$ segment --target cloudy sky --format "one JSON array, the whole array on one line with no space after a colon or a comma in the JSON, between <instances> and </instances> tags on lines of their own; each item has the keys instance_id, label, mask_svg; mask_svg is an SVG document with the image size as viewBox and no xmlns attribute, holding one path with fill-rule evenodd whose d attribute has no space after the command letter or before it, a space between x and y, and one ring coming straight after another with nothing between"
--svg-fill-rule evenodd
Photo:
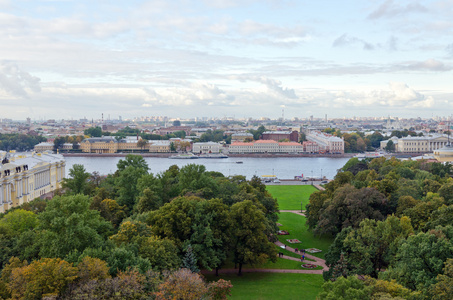
<instances>
[{"instance_id":1,"label":"cloudy sky","mask_svg":"<svg viewBox=\"0 0 453 300\"><path fill-rule=\"evenodd\" d=\"M325 117L382 116L419 117L445 116L453 114L453 0L418 1L414 0L318 0L154 0L148 1L80 0L74 1L0 0L0 118L26 119L99 118L103 112L105 118L144 116L195 117L280 117L284 108L285 118Z\"/></svg>"}]
</instances>

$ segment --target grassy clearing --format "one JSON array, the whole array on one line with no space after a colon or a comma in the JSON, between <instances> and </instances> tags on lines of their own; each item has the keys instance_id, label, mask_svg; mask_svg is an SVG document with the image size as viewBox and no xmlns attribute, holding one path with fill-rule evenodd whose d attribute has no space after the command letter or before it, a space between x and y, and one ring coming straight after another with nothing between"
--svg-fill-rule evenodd
<instances>
[{"instance_id":1,"label":"grassy clearing","mask_svg":"<svg viewBox=\"0 0 453 300\"><path fill-rule=\"evenodd\" d=\"M233 285L231 297L228 299L256 299L260 300L273 299L289 299L287 300L295 299L314 300L321 289L323 283L323 279L321 275L311 274L274 273L273 273L244 273L241 277L234 274L225 274L218 277L211 275L206 276L207 280L217 280L221 278L226 280L230 280Z\"/></svg>"},{"instance_id":2,"label":"grassy clearing","mask_svg":"<svg viewBox=\"0 0 453 300\"><path fill-rule=\"evenodd\" d=\"M279 206L280 210L301 210L301 201L302 203L302 208L305 210L306 205L309 203L309 197L313 192L318 190L316 188L310 185L271 185L273 186L268 185L267 189L273 197L277 199Z\"/></svg>"},{"instance_id":3,"label":"grassy clearing","mask_svg":"<svg viewBox=\"0 0 453 300\"><path fill-rule=\"evenodd\" d=\"M314 237L313 233L308 230L308 226L305 225L306 218L302 216L293 213L287 212L282 212L279 216L279 221L277 221L283 225L279 227L282 230L286 230L291 234L287 235L279 235L278 237L281 242L293 248L306 248L317 248L323 251L322 252L313 254L311 254L318 257L324 259L324 255L327 251L330 245L333 241L333 238L323 237ZM297 239L302 242L299 244L291 244L285 240L288 239Z\"/></svg>"}]
</instances>

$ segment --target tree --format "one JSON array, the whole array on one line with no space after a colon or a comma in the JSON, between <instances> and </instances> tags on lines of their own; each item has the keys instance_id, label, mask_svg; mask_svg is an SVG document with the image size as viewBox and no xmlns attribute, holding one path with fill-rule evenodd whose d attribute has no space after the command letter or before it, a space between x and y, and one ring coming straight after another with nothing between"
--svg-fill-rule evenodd
<instances>
[{"instance_id":1,"label":"tree","mask_svg":"<svg viewBox=\"0 0 453 300\"><path fill-rule=\"evenodd\" d=\"M89 197L78 194L74 196L64 196L54 197L48 204L45 211L38 215L39 223L37 229L41 231L39 244L41 248L39 253L43 257L56 257L63 258L71 252L76 250L82 253L85 248L92 247L96 248L102 245L111 228L111 224L103 219L100 215L98 211L89 209L90 201Z\"/></svg>"},{"instance_id":2,"label":"tree","mask_svg":"<svg viewBox=\"0 0 453 300\"><path fill-rule=\"evenodd\" d=\"M443 274L437 275L437 282L433 285L430 293L432 297L431 299L435 300L439 300L448 299L453 295L453 259L449 258L445 263L445 266L443 270Z\"/></svg>"},{"instance_id":3,"label":"tree","mask_svg":"<svg viewBox=\"0 0 453 300\"><path fill-rule=\"evenodd\" d=\"M387 200L383 194L372 188L368 188L356 189L350 185L345 185L335 191L332 199L323 208L320 212L319 220L314 231L317 234L335 234L341 231L342 228L352 226L353 228L357 228L362 220L367 218L371 219L382 220L384 219L384 213L387 208Z\"/></svg>"},{"instance_id":4,"label":"tree","mask_svg":"<svg viewBox=\"0 0 453 300\"><path fill-rule=\"evenodd\" d=\"M109 268L106 262L97 258L92 258L86 255L82 260L77 266L78 271L77 276L78 274L78 280L82 282L88 282L92 280L102 280L110 278L109 272Z\"/></svg>"},{"instance_id":5,"label":"tree","mask_svg":"<svg viewBox=\"0 0 453 300\"><path fill-rule=\"evenodd\" d=\"M351 264L355 266L357 274L369 275L376 278L382 268L388 266L391 260L394 256L397 250L399 241L406 238L413 233L413 229L408 218L404 217L400 219L394 216L390 216L384 221L379 221L366 219L361 222L359 228L349 233L343 243L352 250L347 258Z\"/></svg>"},{"instance_id":6,"label":"tree","mask_svg":"<svg viewBox=\"0 0 453 300\"><path fill-rule=\"evenodd\" d=\"M142 169L147 173L149 169L149 167L145 160L142 156L138 155L135 155L129 154L124 158L126 159L121 159L117 164L117 168L119 172L123 171L124 170L128 167L130 166L135 168Z\"/></svg>"},{"instance_id":7,"label":"tree","mask_svg":"<svg viewBox=\"0 0 453 300\"><path fill-rule=\"evenodd\" d=\"M137 143L137 147L140 147L143 153L143 149L147 146L148 142L148 141L144 139L140 139Z\"/></svg>"},{"instance_id":8,"label":"tree","mask_svg":"<svg viewBox=\"0 0 453 300\"><path fill-rule=\"evenodd\" d=\"M58 137L54 139L54 151L60 150L63 146L66 141L65 137Z\"/></svg>"},{"instance_id":9,"label":"tree","mask_svg":"<svg viewBox=\"0 0 453 300\"><path fill-rule=\"evenodd\" d=\"M152 266L153 270L161 272L165 270L171 270L176 269L180 266L181 262L178 256L178 249L172 241L166 238L162 239L155 236L148 237L141 237L134 239L137 243L139 248L138 252L140 256L148 260Z\"/></svg>"},{"instance_id":10,"label":"tree","mask_svg":"<svg viewBox=\"0 0 453 300\"><path fill-rule=\"evenodd\" d=\"M38 261L33 261L30 265L13 269L11 273L9 285L13 299L42 299L42 297L57 296L62 293L68 284L74 281L77 277L77 268L73 267L67 262L58 258L43 258Z\"/></svg>"},{"instance_id":11,"label":"tree","mask_svg":"<svg viewBox=\"0 0 453 300\"><path fill-rule=\"evenodd\" d=\"M135 204L139 194L137 187L137 183L139 179L143 176L147 174L146 170L139 168L134 168L133 166L129 166L122 170L119 174L117 178L115 179L115 183L118 189L118 204L127 207L128 212L132 212L132 210Z\"/></svg>"},{"instance_id":12,"label":"tree","mask_svg":"<svg viewBox=\"0 0 453 300\"><path fill-rule=\"evenodd\" d=\"M372 288L367 286L360 280L355 276L351 276L347 278L341 277L334 282L330 281L325 282L322 287L323 291L318 295L317 299L324 300L366 300L370 299L371 300Z\"/></svg>"},{"instance_id":13,"label":"tree","mask_svg":"<svg viewBox=\"0 0 453 300\"><path fill-rule=\"evenodd\" d=\"M18 210L9 211L4 217L0 219L0 228L5 230L9 237L17 236L26 231L34 229L38 224L38 219L36 214L32 212L21 209L16 209Z\"/></svg>"},{"instance_id":14,"label":"tree","mask_svg":"<svg viewBox=\"0 0 453 300\"><path fill-rule=\"evenodd\" d=\"M192 250L192 246L190 244L187 246L186 253L184 256L182 263L182 267L188 269L192 272L194 273L198 273L200 271L198 267L197 266L197 260Z\"/></svg>"},{"instance_id":15,"label":"tree","mask_svg":"<svg viewBox=\"0 0 453 300\"><path fill-rule=\"evenodd\" d=\"M87 129L84 130L84 135L87 135L91 137L102 137L102 131L101 127L97 127L99 126L95 127L91 127Z\"/></svg>"},{"instance_id":16,"label":"tree","mask_svg":"<svg viewBox=\"0 0 453 300\"><path fill-rule=\"evenodd\" d=\"M69 174L70 178L63 178L62 186L66 189L69 189L70 193L73 194L83 194L87 185L87 181L90 176L90 173L86 172L85 168L83 165L79 164L74 164L72 168L69 170Z\"/></svg>"},{"instance_id":17,"label":"tree","mask_svg":"<svg viewBox=\"0 0 453 300\"><path fill-rule=\"evenodd\" d=\"M172 152L176 152L176 147L174 142L171 142L170 145L170 151Z\"/></svg>"},{"instance_id":18,"label":"tree","mask_svg":"<svg viewBox=\"0 0 453 300\"><path fill-rule=\"evenodd\" d=\"M393 141L391 140L390 139L387 143L387 144L384 149L385 151L390 152L394 152L395 150L395 146Z\"/></svg>"},{"instance_id":19,"label":"tree","mask_svg":"<svg viewBox=\"0 0 453 300\"><path fill-rule=\"evenodd\" d=\"M173 126L177 127L180 126L181 126L181 124L180 120L174 120L173 122Z\"/></svg>"},{"instance_id":20,"label":"tree","mask_svg":"<svg viewBox=\"0 0 453 300\"><path fill-rule=\"evenodd\" d=\"M155 294L157 299L176 299L195 300L202 299L208 293L208 289L205 283L198 273L194 273L187 269L181 269L169 275L163 283L159 285L158 290Z\"/></svg>"},{"instance_id":21,"label":"tree","mask_svg":"<svg viewBox=\"0 0 453 300\"><path fill-rule=\"evenodd\" d=\"M265 233L265 218L263 212L259 209L250 200L246 200L235 204L231 207L232 233L232 240L233 258L234 262L239 264L238 275L242 275L242 268L243 264L249 264L253 265L262 263L268 260L275 261L276 259L276 249L273 243L270 242L268 237Z\"/></svg>"},{"instance_id":22,"label":"tree","mask_svg":"<svg viewBox=\"0 0 453 300\"><path fill-rule=\"evenodd\" d=\"M436 283L436 275L442 274L442 270L447 259L451 258L453 254L453 226L450 225L445 227L438 227L434 230L425 233L421 232L416 235L411 235L406 240L401 242L397 251L395 258L395 263L383 275L383 279L394 279L399 283L408 288L421 291L429 288L431 285Z\"/></svg>"}]
</instances>

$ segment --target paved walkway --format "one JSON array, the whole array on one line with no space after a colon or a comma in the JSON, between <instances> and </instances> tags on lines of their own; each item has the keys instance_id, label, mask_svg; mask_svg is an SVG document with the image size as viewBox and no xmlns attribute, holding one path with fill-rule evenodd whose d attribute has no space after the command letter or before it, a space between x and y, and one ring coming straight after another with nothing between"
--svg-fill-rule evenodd
<instances>
[{"instance_id":1,"label":"paved walkway","mask_svg":"<svg viewBox=\"0 0 453 300\"><path fill-rule=\"evenodd\" d=\"M324 270L326 271L330 269L325 265L325 260L312 255L307 253L305 253L305 257L310 259L315 260L308 263L310 263L324 267L323 268L323 270L319 270L321 275ZM298 252L295 251L295 249L289 246L286 246L285 250L295 253L301 256L302 256L302 253ZM284 244L279 241L278 240L275 244L280 247L285 246ZM301 260L299 259L287 256L282 257L284 258L294 260Z\"/></svg>"},{"instance_id":2,"label":"paved walkway","mask_svg":"<svg viewBox=\"0 0 453 300\"><path fill-rule=\"evenodd\" d=\"M305 217L305 210L302 211L302 212L299 210L280 210L280 212L289 212L297 214Z\"/></svg>"}]
</instances>

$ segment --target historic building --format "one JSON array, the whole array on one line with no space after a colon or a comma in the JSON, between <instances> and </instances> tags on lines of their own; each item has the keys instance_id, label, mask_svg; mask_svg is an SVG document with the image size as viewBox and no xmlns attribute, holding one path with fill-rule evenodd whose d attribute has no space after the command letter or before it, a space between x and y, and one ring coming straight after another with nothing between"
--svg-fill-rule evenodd
<instances>
[{"instance_id":1,"label":"historic building","mask_svg":"<svg viewBox=\"0 0 453 300\"><path fill-rule=\"evenodd\" d=\"M449 142L448 136L438 135L429 135L431 136L413 137L410 136L401 138L392 137L391 139L395 146L395 152L402 153L430 153L442 148L446 146ZM384 140L386 141L381 141L381 149L385 149L389 140Z\"/></svg>"},{"instance_id":2,"label":"historic building","mask_svg":"<svg viewBox=\"0 0 453 300\"><path fill-rule=\"evenodd\" d=\"M261 139L264 140L273 140L278 142L279 141L287 139L289 141L298 142L299 137L299 133L296 131L267 131L262 133Z\"/></svg>"},{"instance_id":3,"label":"historic building","mask_svg":"<svg viewBox=\"0 0 453 300\"><path fill-rule=\"evenodd\" d=\"M204 153L202 154L211 153L218 153L221 151L222 147L222 145L218 143L214 142L199 142L197 143L193 143L192 152L195 153Z\"/></svg>"},{"instance_id":4,"label":"historic building","mask_svg":"<svg viewBox=\"0 0 453 300\"><path fill-rule=\"evenodd\" d=\"M336 154L343 154L344 152L344 140L341 138L325 133L318 131L311 131L306 137L308 141L314 142L318 144L319 150L321 152L331 153Z\"/></svg>"},{"instance_id":5,"label":"historic building","mask_svg":"<svg viewBox=\"0 0 453 300\"><path fill-rule=\"evenodd\" d=\"M65 161L62 155L43 153L21 154L13 154L0 151L0 214L11 208L30 201L36 198L45 196L61 187L61 182L65 175Z\"/></svg>"},{"instance_id":6,"label":"historic building","mask_svg":"<svg viewBox=\"0 0 453 300\"><path fill-rule=\"evenodd\" d=\"M289 153L303 153L303 147L300 143L292 142L277 142L273 140L259 140L252 142L248 143L242 142L233 142L229 147L229 153Z\"/></svg>"}]
</instances>

